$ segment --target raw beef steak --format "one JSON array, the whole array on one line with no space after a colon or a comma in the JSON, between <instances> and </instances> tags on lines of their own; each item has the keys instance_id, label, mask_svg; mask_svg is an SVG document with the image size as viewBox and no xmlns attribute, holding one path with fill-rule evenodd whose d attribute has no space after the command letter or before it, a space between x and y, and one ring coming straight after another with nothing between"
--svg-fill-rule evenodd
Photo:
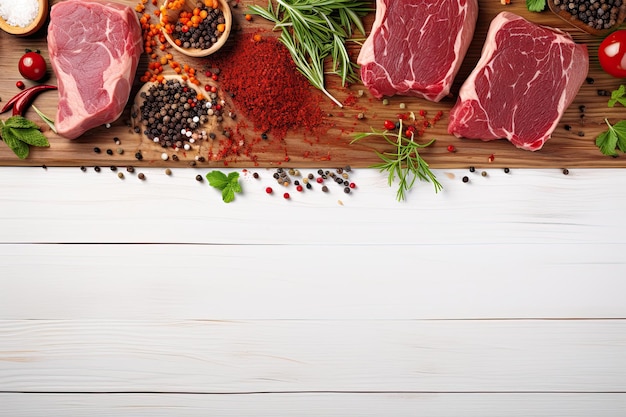
<instances>
[{"instance_id":1,"label":"raw beef steak","mask_svg":"<svg viewBox=\"0 0 626 417\"><path fill-rule=\"evenodd\" d=\"M534 151L540 149L550 137L567 107L571 104L588 73L589 59L586 46L575 44L569 35L559 30L537 25L509 12L502 12L492 20L480 59L476 67L461 87L457 102L451 111L448 132L459 137L489 141L505 138L519 148Z\"/></svg>"},{"instance_id":2,"label":"raw beef steak","mask_svg":"<svg viewBox=\"0 0 626 417\"><path fill-rule=\"evenodd\" d=\"M54 4L51 9L47 40L51 65L57 78L59 93L59 100L55 124L57 130L60 135L72 139L97 126L112 122L119 118L129 98L131 88L142 50L142 31L135 11L130 7L113 2L86 0L68 0Z\"/></svg>"},{"instance_id":3,"label":"raw beef steak","mask_svg":"<svg viewBox=\"0 0 626 417\"><path fill-rule=\"evenodd\" d=\"M364 43L356 61L361 67L361 79L372 95L378 98L395 95L418 96L437 102L449 94L451 86L472 40L478 14L477 0L377 0L375 19L370 34Z\"/></svg>"}]
</instances>

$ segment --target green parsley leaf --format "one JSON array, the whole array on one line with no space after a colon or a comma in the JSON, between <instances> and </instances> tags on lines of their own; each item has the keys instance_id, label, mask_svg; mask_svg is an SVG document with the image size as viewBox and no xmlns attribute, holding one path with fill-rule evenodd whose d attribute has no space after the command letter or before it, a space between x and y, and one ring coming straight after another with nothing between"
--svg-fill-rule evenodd
<instances>
[{"instance_id":1,"label":"green parsley leaf","mask_svg":"<svg viewBox=\"0 0 626 417\"><path fill-rule=\"evenodd\" d=\"M621 86L617 89L612 91L611 93L611 97L608 102L608 107L614 107L616 103L620 102L619 103L626 107L626 86L624 85L619 85Z\"/></svg>"},{"instance_id":2,"label":"green parsley leaf","mask_svg":"<svg viewBox=\"0 0 626 417\"><path fill-rule=\"evenodd\" d=\"M235 198L235 193L242 193L242 188L239 182L239 172L231 172L228 176L220 171L213 171L205 175L210 185L222 191L222 198L225 203L232 202Z\"/></svg>"},{"instance_id":3,"label":"green parsley leaf","mask_svg":"<svg viewBox=\"0 0 626 417\"><path fill-rule=\"evenodd\" d=\"M608 129L596 137L596 145L600 150L602 154L609 156L617 156L616 148L623 152L626 152L626 120L623 120L612 126L607 119L604 120L608 126Z\"/></svg>"},{"instance_id":4,"label":"green parsley leaf","mask_svg":"<svg viewBox=\"0 0 626 417\"><path fill-rule=\"evenodd\" d=\"M617 142L617 146L620 151L625 152L626 152L626 120L623 120L613 125L613 130L614 130L616 134L618 139Z\"/></svg>"},{"instance_id":5,"label":"green parsley leaf","mask_svg":"<svg viewBox=\"0 0 626 417\"><path fill-rule=\"evenodd\" d=\"M526 5L528 10L532 12L542 12L545 8L546 4L546 0L526 0Z\"/></svg>"}]
</instances>

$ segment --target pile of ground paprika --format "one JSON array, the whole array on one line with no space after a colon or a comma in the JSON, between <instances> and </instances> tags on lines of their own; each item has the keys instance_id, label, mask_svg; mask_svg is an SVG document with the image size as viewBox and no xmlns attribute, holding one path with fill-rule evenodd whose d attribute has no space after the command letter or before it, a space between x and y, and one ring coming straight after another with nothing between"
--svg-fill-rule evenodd
<instances>
[{"instance_id":1,"label":"pile of ground paprika","mask_svg":"<svg viewBox=\"0 0 626 417\"><path fill-rule=\"evenodd\" d=\"M324 99L319 93L297 69L287 49L272 32L262 33L249 33L239 32L234 37L231 47L215 56L209 58L205 64L209 67L219 68L219 82L223 90L232 96L237 111L245 116L254 126L255 130L265 134L269 134L278 139L283 139L290 130L301 130L312 132L324 124L325 115L320 106Z\"/></svg>"}]
</instances>

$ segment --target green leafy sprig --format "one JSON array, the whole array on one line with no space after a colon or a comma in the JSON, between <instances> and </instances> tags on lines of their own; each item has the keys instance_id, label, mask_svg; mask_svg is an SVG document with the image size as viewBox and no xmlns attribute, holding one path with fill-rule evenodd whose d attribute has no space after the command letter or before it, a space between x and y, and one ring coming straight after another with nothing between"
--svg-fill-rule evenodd
<instances>
[{"instance_id":1,"label":"green leafy sprig","mask_svg":"<svg viewBox=\"0 0 626 417\"><path fill-rule=\"evenodd\" d=\"M215 171L215 170L205 175L210 185L222 191L222 198L225 203L229 203L233 201L235 197L235 193L241 193L242 189L239 180L239 172L232 172L227 175L220 171Z\"/></svg>"},{"instance_id":2,"label":"green leafy sprig","mask_svg":"<svg viewBox=\"0 0 626 417\"><path fill-rule=\"evenodd\" d=\"M626 152L626 120L623 120L612 126L607 119L604 120L608 126L608 129L596 137L596 145L604 155L611 156L617 156L616 148L623 152Z\"/></svg>"},{"instance_id":3,"label":"green leafy sprig","mask_svg":"<svg viewBox=\"0 0 626 417\"><path fill-rule=\"evenodd\" d=\"M287 47L297 68L309 81L314 86L319 89L340 107L341 103L326 90L324 64L327 58L332 59L332 73L341 77L342 85L358 80L357 71L359 66L351 60L345 43L353 37L353 24L365 37L365 31L361 18L371 11L370 2L349 0L277 0L277 6L273 7L272 0L269 0L267 9L254 5L249 7L250 13L260 16L273 23L275 30L281 30L280 41Z\"/></svg>"},{"instance_id":4,"label":"green leafy sprig","mask_svg":"<svg viewBox=\"0 0 626 417\"><path fill-rule=\"evenodd\" d=\"M542 12L545 8L546 4L546 0L526 0L526 5L528 10L532 12Z\"/></svg>"},{"instance_id":5,"label":"green leafy sprig","mask_svg":"<svg viewBox=\"0 0 626 417\"><path fill-rule=\"evenodd\" d=\"M17 115L9 118L5 121L0 120L0 134L2 139L13 152L21 159L27 158L30 150L29 146L48 147L49 145L48 139L42 133L36 124L22 116Z\"/></svg>"},{"instance_id":6,"label":"green leafy sprig","mask_svg":"<svg viewBox=\"0 0 626 417\"><path fill-rule=\"evenodd\" d=\"M413 186L417 179L427 182L432 182L436 193L443 189L442 185L438 181L425 160L420 155L418 151L432 144L437 140L433 139L427 143L423 144L415 142L413 133L408 137L403 136L402 120L400 120L400 126L397 133L388 130L378 131L373 128L371 132L361 133L355 135L351 143L357 142L365 138L372 137L381 137L388 143L394 146L394 152L387 152L381 153L376 151L377 155L381 158L382 162L371 167L388 173L388 182L389 186L393 185L397 177L399 181L396 197L398 201L402 201L406 199L406 194Z\"/></svg>"},{"instance_id":7,"label":"green leafy sprig","mask_svg":"<svg viewBox=\"0 0 626 417\"><path fill-rule=\"evenodd\" d=\"M615 106L615 104L620 103L621 105L626 107L626 86L624 85L620 85L618 89L614 90L611 92L611 96L607 103L608 107L612 107L611 108Z\"/></svg>"}]
</instances>

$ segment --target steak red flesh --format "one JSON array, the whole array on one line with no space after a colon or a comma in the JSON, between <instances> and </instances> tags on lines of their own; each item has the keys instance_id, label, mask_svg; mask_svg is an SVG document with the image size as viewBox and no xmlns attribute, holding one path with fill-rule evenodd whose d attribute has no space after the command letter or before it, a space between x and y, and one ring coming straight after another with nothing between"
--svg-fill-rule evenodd
<instances>
[{"instance_id":1,"label":"steak red flesh","mask_svg":"<svg viewBox=\"0 0 626 417\"><path fill-rule=\"evenodd\" d=\"M361 78L364 84L375 97L399 95L422 97L437 102L448 95L452 84L472 40L478 14L477 0L377 0L375 19L370 34L361 49L357 62L361 67Z\"/></svg>"},{"instance_id":2,"label":"steak red flesh","mask_svg":"<svg viewBox=\"0 0 626 417\"><path fill-rule=\"evenodd\" d=\"M59 93L59 100L55 123L55 127L60 135L70 139L76 138L92 128L115 121L120 117L129 98L132 85L142 50L142 31L135 11L130 7L113 2L86 0L68 0L55 4L51 9L47 40L51 65L57 78Z\"/></svg>"},{"instance_id":3,"label":"steak red flesh","mask_svg":"<svg viewBox=\"0 0 626 417\"><path fill-rule=\"evenodd\" d=\"M589 59L586 46L575 44L569 35L559 30L537 25L509 12L501 12L491 23L479 62L460 89L457 102L451 111L448 132L459 137L489 141L497 139L506 138L518 148L534 151L542 148L553 132L566 109L571 103L578 92L588 73Z\"/></svg>"}]
</instances>

